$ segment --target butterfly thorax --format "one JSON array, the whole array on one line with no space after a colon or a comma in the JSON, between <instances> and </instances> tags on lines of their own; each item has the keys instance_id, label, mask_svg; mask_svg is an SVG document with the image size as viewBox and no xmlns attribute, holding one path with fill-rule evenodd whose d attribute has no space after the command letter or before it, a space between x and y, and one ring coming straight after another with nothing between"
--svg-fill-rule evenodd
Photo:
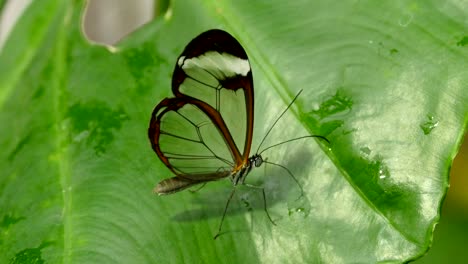
<instances>
[{"instance_id":1,"label":"butterfly thorax","mask_svg":"<svg viewBox=\"0 0 468 264\"><path fill-rule=\"evenodd\" d=\"M252 169L252 168L261 166L263 163L263 159L261 155L260 154L256 154L252 156L251 156L243 166L239 170L235 171L231 174L231 179L233 183L234 186L238 185L239 183L243 184L247 175L249 174Z\"/></svg>"}]
</instances>

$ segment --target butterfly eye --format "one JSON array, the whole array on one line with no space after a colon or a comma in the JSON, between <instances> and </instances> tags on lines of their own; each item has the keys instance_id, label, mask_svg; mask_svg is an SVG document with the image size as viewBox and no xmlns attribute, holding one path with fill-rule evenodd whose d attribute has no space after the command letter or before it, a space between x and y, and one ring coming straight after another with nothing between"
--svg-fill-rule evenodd
<instances>
[{"instance_id":1,"label":"butterfly eye","mask_svg":"<svg viewBox=\"0 0 468 264\"><path fill-rule=\"evenodd\" d=\"M260 167L263 163L263 158L259 155L255 155L254 158L254 163L255 167Z\"/></svg>"}]
</instances>

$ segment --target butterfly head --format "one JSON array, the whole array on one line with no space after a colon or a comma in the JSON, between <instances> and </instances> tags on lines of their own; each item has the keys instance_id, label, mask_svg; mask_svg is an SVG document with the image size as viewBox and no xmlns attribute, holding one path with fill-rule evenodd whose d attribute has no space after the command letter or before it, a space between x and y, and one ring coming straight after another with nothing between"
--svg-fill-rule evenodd
<instances>
[{"instance_id":1,"label":"butterfly head","mask_svg":"<svg viewBox=\"0 0 468 264\"><path fill-rule=\"evenodd\" d=\"M250 167L251 166L260 167L263 163L264 161L261 155L262 154L256 154L249 158Z\"/></svg>"}]
</instances>

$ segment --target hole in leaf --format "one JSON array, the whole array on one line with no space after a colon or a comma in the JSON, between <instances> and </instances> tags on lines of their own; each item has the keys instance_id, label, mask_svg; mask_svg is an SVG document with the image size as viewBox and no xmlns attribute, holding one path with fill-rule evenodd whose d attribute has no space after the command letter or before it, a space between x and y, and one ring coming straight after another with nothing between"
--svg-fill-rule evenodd
<instances>
[{"instance_id":1,"label":"hole in leaf","mask_svg":"<svg viewBox=\"0 0 468 264\"><path fill-rule=\"evenodd\" d=\"M120 0L89 0L85 9L83 17L83 32L87 39L94 42L110 45L114 44L140 27L152 20L155 14L157 14L154 0L140 0L136 1ZM158 4L158 10L163 4Z\"/></svg>"},{"instance_id":2,"label":"hole in leaf","mask_svg":"<svg viewBox=\"0 0 468 264\"><path fill-rule=\"evenodd\" d=\"M0 0L0 50L8 37L15 24L22 14L24 10L28 7L32 0L26 0L4 1Z\"/></svg>"}]
</instances>

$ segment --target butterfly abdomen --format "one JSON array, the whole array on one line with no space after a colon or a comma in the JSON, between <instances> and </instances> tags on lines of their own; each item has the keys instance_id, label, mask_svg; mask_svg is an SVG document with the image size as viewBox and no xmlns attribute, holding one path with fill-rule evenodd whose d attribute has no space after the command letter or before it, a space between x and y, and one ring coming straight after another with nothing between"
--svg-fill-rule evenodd
<instances>
[{"instance_id":1,"label":"butterfly abdomen","mask_svg":"<svg viewBox=\"0 0 468 264\"><path fill-rule=\"evenodd\" d=\"M190 187L199 183L201 183L199 181L195 181L191 180L181 177L174 177L172 178L166 179L158 183L156 187L153 190L153 192L159 194L159 195L163 195L175 193Z\"/></svg>"}]
</instances>

